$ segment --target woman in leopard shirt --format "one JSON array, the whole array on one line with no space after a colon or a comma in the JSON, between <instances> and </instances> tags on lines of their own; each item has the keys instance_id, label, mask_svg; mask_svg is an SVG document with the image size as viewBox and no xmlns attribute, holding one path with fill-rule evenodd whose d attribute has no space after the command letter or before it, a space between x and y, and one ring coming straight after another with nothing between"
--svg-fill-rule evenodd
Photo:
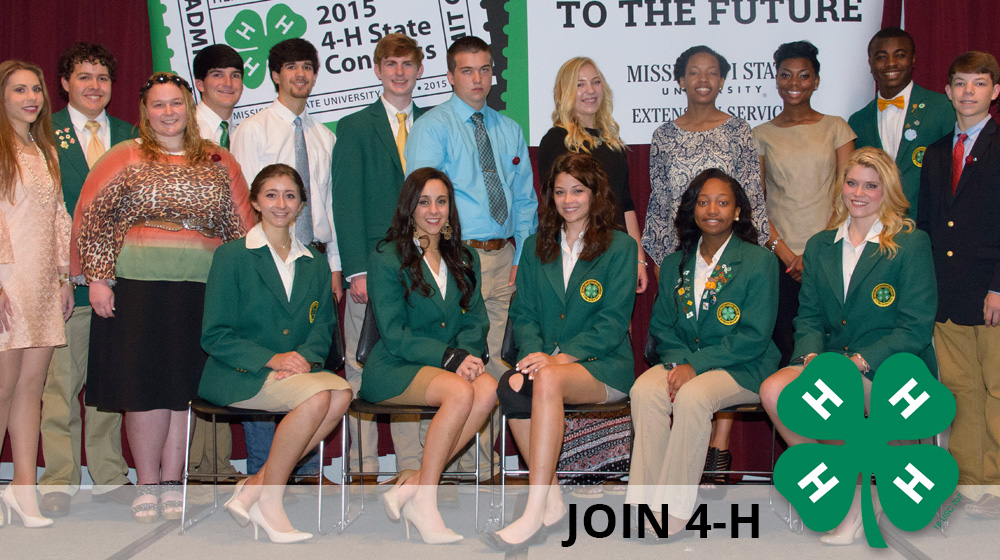
<instances>
[{"instance_id":1,"label":"woman in leopard shirt","mask_svg":"<svg viewBox=\"0 0 1000 560\"><path fill-rule=\"evenodd\" d=\"M169 519L180 518L181 495L177 490L165 488L158 504L157 485L178 485L184 464L185 416L188 401L196 395L206 356L200 346L205 284L214 251L222 243L242 237L252 220L247 187L239 166L228 152L200 138L191 89L186 81L174 74L155 73L140 89L140 138L117 144L91 169L76 208L73 231L72 271L77 281L89 283L93 311L86 405L127 413L127 434L141 489L132 506L134 519L142 523L154 522L160 514Z\"/></svg>"}]
</instances>

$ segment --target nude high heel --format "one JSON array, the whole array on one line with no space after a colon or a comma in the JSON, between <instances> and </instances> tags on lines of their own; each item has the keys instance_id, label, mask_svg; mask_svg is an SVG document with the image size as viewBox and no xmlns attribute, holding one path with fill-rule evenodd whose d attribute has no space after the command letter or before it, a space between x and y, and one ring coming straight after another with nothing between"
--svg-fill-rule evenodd
<instances>
[{"instance_id":1,"label":"nude high heel","mask_svg":"<svg viewBox=\"0 0 1000 560\"><path fill-rule=\"evenodd\" d=\"M236 484L233 494L225 503L224 507L230 514L237 523L241 526L246 526L250 521L249 514L244 505L240 502L237 499L249 478L245 478Z\"/></svg>"},{"instance_id":2,"label":"nude high heel","mask_svg":"<svg viewBox=\"0 0 1000 560\"><path fill-rule=\"evenodd\" d=\"M398 473L396 482L391 489L385 492L382 496L383 502L387 516L394 521L400 519L400 509L398 492L401 485L418 472L411 469L405 469Z\"/></svg>"},{"instance_id":3,"label":"nude high heel","mask_svg":"<svg viewBox=\"0 0 1000 560\"><path fill-rule=\"evenodd\" d=\"M13 495L13 489L9 484L2 494L2 501L6 508L6 522L13 525L13 518L11 511L16 512L20 518L25 528L43 528L52 526L55 522L51 519L43 516L29 516L24 513Z\"/></svg>"},{"instance_id":4,"label":"nude high heel","mask_svg":"<svg viewBox=\"0 0 1000 560\"><path fill-rule=\"evenodd\" d=\"M263 528L271 542L277 544L290 544L304 541L312 538L313 534L295 530L284 532L279 532L270 527L259 508L258 503L255 502L250 508L248 514L249 520L254 528L254 539L258 540L258 528Z\"/></svg>"},{"instance_id":5,"label":"nude high heel","mask_svg":"<svg viewBox=\"0 0 1000 560\"><path fill-rule=\"evenodd\" d=\"M461 541L464 537L447 528L443 531L435 531L425 530L423 523L427 520L421 520L414 511L410 501L402 506L400 514L405 524L407 541L410 537L409 524L414 525L419 533L422 540L427 544L449 544Z\"/></svg>"}]
</instances>

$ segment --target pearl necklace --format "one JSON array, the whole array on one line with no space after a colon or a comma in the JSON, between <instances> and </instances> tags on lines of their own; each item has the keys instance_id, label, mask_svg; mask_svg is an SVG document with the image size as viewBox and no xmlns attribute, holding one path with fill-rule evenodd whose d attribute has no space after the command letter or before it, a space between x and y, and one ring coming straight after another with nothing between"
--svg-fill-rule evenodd
<instances>
[{"instance_id":1,"label":"pearl necklace","mask_svg":"<svg viewBox=\"0 0 1000 560\"><path fill-rule=\"evenodd\" d=\"M51 201L55 188L54 181L48 166L46 157L29 132L29 141L31 142L40 158L46 171L47 182L43 183L25 159L21 147L17 146L16 150L18 159L21 165L22 169L26 170L34 182L34 186L38 192L39 200L42 205L46 205Z\"/></svg>"}]
</instances>

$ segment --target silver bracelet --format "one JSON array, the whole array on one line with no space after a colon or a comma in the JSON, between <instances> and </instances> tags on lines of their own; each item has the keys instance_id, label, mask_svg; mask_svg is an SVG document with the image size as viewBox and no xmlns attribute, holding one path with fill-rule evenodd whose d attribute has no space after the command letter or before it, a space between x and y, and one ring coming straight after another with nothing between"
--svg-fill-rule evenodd
<instances>
[{"instance_id":1,"label":"silver bracelet","mask_svg":"<svg viewBox=\"0 0 1000 560\"><path fill-rule=\"evenodd\" d=\"M776 239L769 244L770 246L769 248L770 252L774 253L776 249L778 243L782 240L783 240L783 236L779 235Z\"/></svg>"}]
</instances>

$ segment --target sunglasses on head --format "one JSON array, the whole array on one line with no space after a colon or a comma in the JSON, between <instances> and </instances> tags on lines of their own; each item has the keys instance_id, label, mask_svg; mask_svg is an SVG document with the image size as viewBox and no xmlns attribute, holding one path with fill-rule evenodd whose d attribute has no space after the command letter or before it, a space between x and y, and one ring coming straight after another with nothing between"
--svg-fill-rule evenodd
<instances>
[{"instance_id":1,"label":"sunglasses on head","mask_svg":"<svg viewBox=\"0 0 1000 560\"><path fill-rule=\"evenodd\" d=\"M172 83L187 90L189 93L193 93L192 89L187 81L181 77L175 74L159 74L146 81L140 89L140 97L155 85L159 84Z\"/></svg>"}]
</instances>

